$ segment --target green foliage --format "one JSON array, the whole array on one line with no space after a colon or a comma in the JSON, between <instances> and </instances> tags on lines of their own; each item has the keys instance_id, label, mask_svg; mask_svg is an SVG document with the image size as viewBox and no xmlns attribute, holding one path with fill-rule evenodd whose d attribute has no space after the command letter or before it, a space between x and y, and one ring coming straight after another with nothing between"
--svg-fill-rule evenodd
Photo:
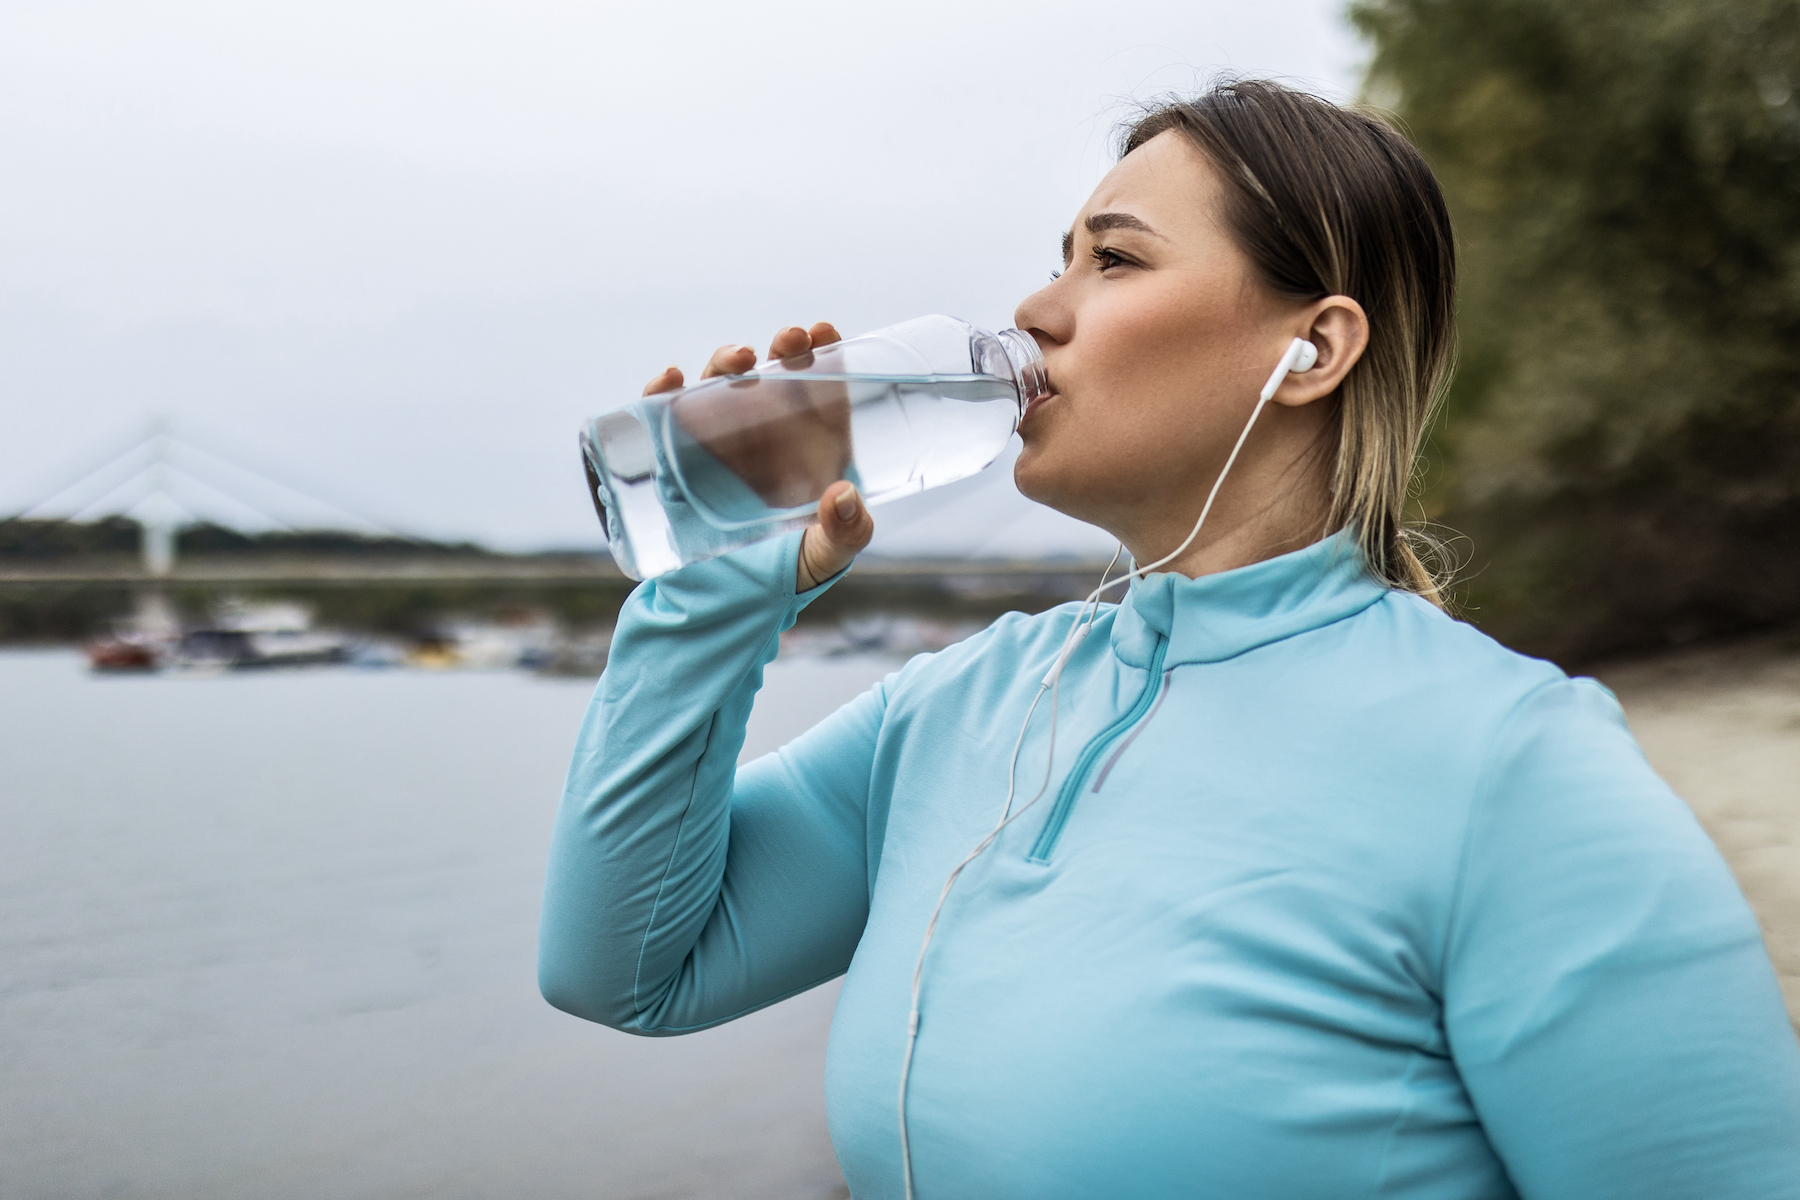
<instances>
[{"instance_id":1,"label":"green foliage","mask_svg":"<svg viewBox=\"0 0 1800 1200\"><path fill-rule=\"evenodd\" d=\"M0 590L0 645L15 643L66 643L84 640L105 633L116 618L132 611L133 597L130 589L112 585L85 585L81 586L24 590Z\"/></svg>"},{"instance_id":2,"label":"green foliage","mask_svg":"<svg viewBox=\"0 0 1800 1200\"><path fill-rule=\"evenodd\" d=\"M1518 646L1573 658L1723 634L1800 619L1800 95L1800 0L1360 0L1350 15L1374 46L1367 99L1394 112L1439 173L1457 227L1462 272L1460 365L1434 445L1423 497L1428 515L1472 539L1464 601L1471 617Z\"/></svg>"},{"instance_id":3,"label":"green foliage","mask_svg":"<svg viewBox=\"0 0 1800 1200\"><path fill-rule=\"evenodd\" d=\"M211 523L196 523L183 527L178 534L179 555L325 555L355 557L481 557L494 553L470 542L447 543L384 535L369 535L333 529L277 530L249 534ZM51 518L11 518L0 521L0 560L40 561L77 558L92 555L135 555L141 552L141 530L138 522L128 517L112 516L90 523Z\"/></svg>"},{"instance_id":4,"label":"green foliage","mask_svg":"<svg viewBox=\"0 0 1800 1200\"><path fill-rule=\"evenodd\" d=\"M277 530L248 534L216 524L198 523L184 527L179 533L178 552L182 555L250 554L273 555L326 555L352 557L481 557L494 553L470 542L446 543L388 535L370 535L333 529Z\"/></svg>"},{"instance_id":5,"label":"green foliage","mask_svg":"<svg viewBox=\"0 0 1800 1200\"><path fill-rule=\"evenodd\" d=\"M0 559L38 562L90 555L136 554L140 551L141 532L137 521L114 515L95 522L74 522L57 519L8 518L0 521Z\"/></svg>"}]
</instances>

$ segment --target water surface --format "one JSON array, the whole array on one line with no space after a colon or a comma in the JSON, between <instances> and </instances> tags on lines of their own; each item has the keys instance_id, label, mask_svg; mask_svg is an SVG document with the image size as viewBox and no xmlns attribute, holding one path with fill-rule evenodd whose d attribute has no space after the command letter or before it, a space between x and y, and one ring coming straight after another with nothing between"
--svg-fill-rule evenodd
<instances>
[{"instance_id":1,"label":"water surface","mask_svg":"<svg viewBox=\"0 0 1800 1200\"><path fill-rule=\"evenodd\" d=\"M835 984L697 1036L646 1041L587 1024L548 1008L534 989L534 935L546 844L563 771L591 685L512 674L316 671L203 677L92 678L71 652L0 652L0 1197L307 1197L785 1197L841 1196L842 1183L826 1137L821 1090L824 1040ZM770 667L745 754L770 750L867 686L892 664L867 658L781 661Z\"/></svg>"}]
</instances>

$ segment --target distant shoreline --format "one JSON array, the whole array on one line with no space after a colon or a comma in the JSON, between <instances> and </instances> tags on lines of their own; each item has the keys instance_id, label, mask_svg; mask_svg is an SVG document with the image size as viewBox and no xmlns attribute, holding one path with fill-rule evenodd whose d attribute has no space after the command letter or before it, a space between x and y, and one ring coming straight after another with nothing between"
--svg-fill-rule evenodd
<instances>
[{"instance_id":1,"label":"distant shoreline","mask_svg":"<svg viewBox=\"0 0 1800 1200\"><path fill-rule=\"evenodd\" d=\"M299 601L311 608L319 624L363 633L411 636L453 618L508 619L529 611L576 630L609 628L634 584L604 555L567 553L518 555L475 552L452 554L292 554L238 553L186 555L164 578L149 575L134 556L122 553L34 558L0 555L0 644L80 642L104 635L150 591L161 593L186 620L198 621L226 599ZM1100 577L1104 562L958 561L869 558L802 615L803 625L834 624L862 614L901 613L961 620L989 620L1009 610L1035 612L1087 594Z\"/></svg>"}]
</instances>

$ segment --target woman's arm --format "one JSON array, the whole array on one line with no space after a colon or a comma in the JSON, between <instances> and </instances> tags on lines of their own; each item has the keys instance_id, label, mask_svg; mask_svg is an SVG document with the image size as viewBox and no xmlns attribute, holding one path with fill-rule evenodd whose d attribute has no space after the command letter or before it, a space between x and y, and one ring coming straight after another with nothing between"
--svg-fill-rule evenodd
<instances>
[{"instance_id":1,"label":"woman's arm","mask_svg":"<svg viewBox=\"0 0 1800 1200\"><path fill-rule=\"evenodd\" d=\"M1800 1052L1755 921L1723 861L1693 817L1646 764L1611 696L1592 683L1559 681L1534 691L1516 709L1491 757L1467 834L1461 879L1444 955L1445 1019L1451 1050L1490 1138L1527 1200L1800 1197Z\"/></svg>"},{"instance_id":2,"label":"woman's arm","mask_svg":"<svg viewBox=\"0 0 1800 1200\"><path fill-rule=\"evenodd\" d=\"M868 898L864 822L870 767L886 694L877 686L780 752L737 769L746 721L765 666L800 609L824 587L796 595L797 534L677 571L638 587L621 612L609 663L583 726L553 836L540 931L539 986L550 1003L580 1017L641 1034L676 1034L728 1020L843 973L866 921Z\"/></svg>"}]
</instances>

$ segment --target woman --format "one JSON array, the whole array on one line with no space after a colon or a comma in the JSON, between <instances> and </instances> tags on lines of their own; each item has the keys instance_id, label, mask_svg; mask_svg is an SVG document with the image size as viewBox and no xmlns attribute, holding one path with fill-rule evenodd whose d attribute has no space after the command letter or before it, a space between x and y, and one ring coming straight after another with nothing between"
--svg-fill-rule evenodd
<instances>
[{"instance_id":1,"label":"woman","mask_svg":"<svg viewBox=\"0 0 1800 1200\"><path fill-rule=\"evenodd\" d=\"M779 636L867 542L873 523L847 483L825 494L816 528L643 584L628 601L572 767L552 850L539 957L544 996L564 1010L636 1034L673 1035L720 1023L843 974L826 1071L834 1146L856 1197L1627 1197L1800 1197L1800 1055L1755 923L1725 866L1681 802L1649 770L1605 690L1505 650L1444 613L1400 526L1407 479L1452 345L1454 277L1449 219L1418 152L1384 124L1270 84L1241 83L1142 119L1065 239L1065 270L1016 312L1042 348L1053 393L1024 415L1015 477L1024 494L1113 532L1139 564L1180 549L1277 363L1296 337L1317 347L1317 365L1279 380L1194 543L1099 613L1067 659L1051 702L1025 722L1081 610L1007 616L958 647L918 658L781 751L736 768L748 711ZM913 970L947 876L996 823L1020 726L1016 816L958 878L924 957L913 1042ZM789 356L837 336L821 326L778 334L771 354ZM725 347L707 373L747 369L749 347Z\"/></svg>"}]
</instances>

